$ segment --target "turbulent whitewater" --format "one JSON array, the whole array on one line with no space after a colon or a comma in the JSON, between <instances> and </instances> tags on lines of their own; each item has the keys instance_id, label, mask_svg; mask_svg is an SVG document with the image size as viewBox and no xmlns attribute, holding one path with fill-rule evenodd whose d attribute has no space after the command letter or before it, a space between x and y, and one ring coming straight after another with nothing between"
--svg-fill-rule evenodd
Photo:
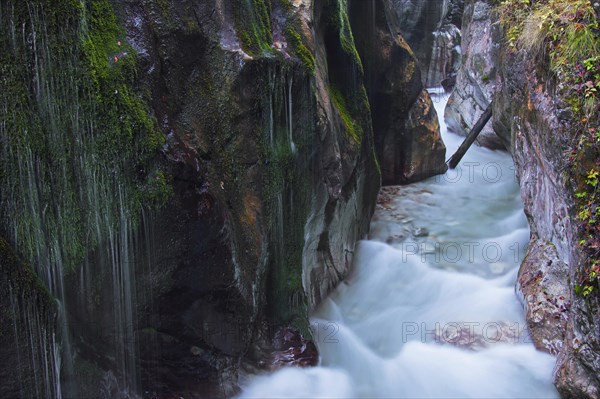
<instances>
[{"instance_id":1,"label":"turbulent whitewater","mask_svg":"<svg viewBox=\"0 0 600 399\"><path fill-rule=\"evenodd\" d=\"M553 357L535 350L527 335L522 307L514 288L519 265L526 251L529 232L510 155L473 146L456 170L410 186L382 188L369 239L358 244L353 273L322 305L310 320L321 357L320 367L308 369L288 368L269 375L256 376L246 383L241 397L383 397L486 398L554 398L559 396L552 384ZM453 153L463 138L447 132L444 122L440 121L448 156ZM443 95L433 94L438 115L442 115L447 100Z\"/></svg>"}]
</instances>

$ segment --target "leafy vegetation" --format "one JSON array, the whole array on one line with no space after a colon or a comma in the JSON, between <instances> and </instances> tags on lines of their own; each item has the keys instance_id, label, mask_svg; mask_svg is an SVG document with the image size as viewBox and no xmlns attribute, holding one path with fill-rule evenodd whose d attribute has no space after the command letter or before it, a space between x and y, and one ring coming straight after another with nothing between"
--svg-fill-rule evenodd
<instances>
[{"instance_id":1,"label":"leafy vegetation","mask_svg":"<svg viewBox=\"0 0 600 399\"><path fill-rule=\"evenodd\" d=\"M579 243L583 250L585 258L576 283L576 292L584 296L588 296L599 288L600 274L600 194L598 190L598 179L600 172L600 123L597 117L600 111L598 100L600 85L600 34L598 20L589 0L503 0L497 8L500 21L503 26L509 48L518 49L524 48L532 55L549 65L548 77L555 82L559 94L570 107L573 121L572 128L577 139L569 158L575 191L577 214L577 219L581 228L581 239Z\"/></svg>"},{"instance_id":2,"label":"leafy vegetation","mask_svg":"<svg viewBox=\"0 0 600 399\"><path fill-rule=\"evenodd\" d=\"M576 183L576 192L577 218L582 229L582 237L579 243L584 251L586 257L585 262L578 277L576 292L586 296L599 288L600 266L600 194L599 190L600 162L600 128L597 121L591 122L580 122L588 126L579 140L578 145L572 152L570 158Z\"/></svg>"}]
</instances>

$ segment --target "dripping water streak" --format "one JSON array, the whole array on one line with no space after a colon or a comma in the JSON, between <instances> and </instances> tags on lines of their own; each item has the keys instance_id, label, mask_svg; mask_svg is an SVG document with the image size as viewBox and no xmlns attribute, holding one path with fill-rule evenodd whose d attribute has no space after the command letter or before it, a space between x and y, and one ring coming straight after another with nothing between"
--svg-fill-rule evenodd
<instances>
[{"instance_id":1,"label":"dripping water streak","mask_svg":"<svg viewBox=\"0 0 600 399\"><path fill-rule=\"evenodd\" d=\"M291 73L288 80L288 124L289 122L288 131L288 139L290 147L292 154L296 153L296 148L293 139L293 105L292 94L293 80L293 76Z\"/></svg>"},{"instance_id":2,"label":"dripping water streak","mask_svg":"<svg viewBox=\"0 0 600 399\"><path fill-rule=\"evenodd\" d=\"M518 185L507 172L501 180L491 183L481 176L475 179L452 180L450 175L440 176L407 186L384 189L390 196L388 205L377 210L371 224L371 241L360 242L354 258L353 275L324 301L313 317L314 337L321 356L321 366L310 369L285 369L270 375L258 376L245 385L241 397L391 397L395 398L458 397L484 398L559 397L552 383L553 357L538 351L525 340L523 311L514 293L516 273L528 242L529 231L520 199ZM493 242L509 252L492 261L480 255L449 262L435 250L436 245L460 245L473 242L481 246ZM481 174L486 163L498 165L508 171L513 166L509 154L473 147L466 156L467 161L480 164L476 172ZM469 322L473 327L462 341L445 335L448 326ZM442 134L450 152L462 139L448 134L441 120ZM503 335L495 341L486 335L490 324L497 326ZM437 115L443 114L444 99L436 98ZM508 250L515 244L522 250L515 256Z\"/></svg>"}]
</instances>

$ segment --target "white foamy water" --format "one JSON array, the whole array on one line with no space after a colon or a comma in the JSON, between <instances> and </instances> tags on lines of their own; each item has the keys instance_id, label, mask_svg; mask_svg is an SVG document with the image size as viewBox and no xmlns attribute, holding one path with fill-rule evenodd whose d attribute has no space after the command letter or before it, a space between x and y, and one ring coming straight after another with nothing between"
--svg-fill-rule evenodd
<instances>
[{"instance_id":1,"label":"white foamy water","mask_svg":"<svg viewBox=\"0 0 600 399\"><path fill-rule=\"evenodd\" d=\"M523 311L514 290L518 267L525 253L529 235L511 159L508 154L473 146L467 153L457 170L409 186L384 188L372 222L370 240L359 243L355 257L353 273L321 306L311 320L321 357L321 366L310 369L289 368L267 375L255 377L245 385L241 398L287 397L490 398L557 398L558 394L552 384L553 357L535 350L526 333ZM441 126L448 157L457 149L464 138L448 133L442 121ZM442 116L447 98L433 95L438 115Z\"/></svg>"}]
</instances>

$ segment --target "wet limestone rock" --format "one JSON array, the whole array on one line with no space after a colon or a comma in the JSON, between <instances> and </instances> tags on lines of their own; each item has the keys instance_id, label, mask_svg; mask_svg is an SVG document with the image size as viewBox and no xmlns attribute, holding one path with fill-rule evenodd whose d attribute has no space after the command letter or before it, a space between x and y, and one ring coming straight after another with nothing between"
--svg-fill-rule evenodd
<instances>
[{"instance_id":1,"label":"wet limestone rock","mask_svg":"<svg viewBox=\"0 0 600 399\"><path fill-rule=\"evenodd\" d=\"M478 0L467 0L465 4L462 29L462 44L462 65L456 79L456 85L449 99L444 117L450 131L460 135L466 136L490 103L496 86L496 76L497 52L499 40L499 34L492 11L492 5L490 1ZM493 149L503 149L507 148L500 138L495 134L492 124L497 117L495 112L492 117L492 123L488 123L476 140L477 144Z\"/></svg>"},{"instance_id":2,"label":"wet limestone rock","mask_svg":"<svg viewBox=\"0 0 600 399\"><path fill-rule=\"evenodd\" d=\"M466 3L462 30L464 56L455 91L451 97L446 112L446 119L450 128L459 133L465 133L493 98L493 121L481 143L492 148L500 148L501 144L512 153L521 190L521 195L531 231L531 241L519 273L518 288L526 313L529 332L537 348L556 355L555 384L563 397L600 398L600 337L599 307L597 298L584 298L574 292L582 256L578 243L580 239L576 224L574 192L567 173L569 167L567 158L576 134L568 107L558 93L556 82L540 73L544 68L543 62L526 48L508 48L500 27L495 21L491 1L472 0Z\"/></svg>"},{"instance_id":3,"label":"wet limestone rock","mask_svg":"<svg viewBox=\"0 0 600 399\"><path fill-rule=\"evenodd\" d=\"M163 154L173 173L175 197L154 220L160 275L146 283L153 285L155 311L146 313L148 338L159 343L158 359L153 360L151 351L143 353L144 364L171 364L153 375L151 366L144 370L144 386L159 393L176 386L182 396L195 390L220 397L234 392L239 361L258 364L269 357L269 326L291 326L307 334L307 314L342 280L349 270L355 243L366 234L379 186L368 103L364 92L360 61L353 50L352 33L342 30L335 20L345 8L344 1L289 2L171 2L160 8L158 2L146 1L141 5L132 3L126 8L127 28L142 57L148 86L153 90L153 107L169 140ZM309 347L289 348L290 356Z\"/></svg>"},{"instance_id":4,"label":"wet limestone rock","mask_svg":"<svg viewBox=\"0 0 600 399\"><path fill-rule=\"evenodd\" d=\"M568 267L558 255L553 244L533 239L529 244L527 255L520 268L518 278L518 290L522 296L523 304L525 309L529 332L536 348L543 350L557 356L561 352L565 338L566 326L571 305L570 292L564 282L569 280L569 272Z\"/></svg>"},{"instance_id":5,"label":"wet limestone rock","mask_svg":"<svg viewBox=\"0 0 600 399\"><path fill-rule=\"evenodd\" d=\"M516 52L503 49L502 62L497 66L499 84L494 95L495 127L505 142L512 143L510 148L513 155L525 210L530 224L532 240L519 274L519 287L522 291L530 331L537 348L558 355L555 373L555 384L563 396L598 398L600 390L600 328L597 304L578 295L574 291L581 256L574 204L574 193L565 171L568 167L566 155L570 149L573 137L576 133L563 111L564 102L556 95L552 84L538 75L538 66L534 64L535 57L522 50Z\"/></svg>"},{"instance_id":6,"label":"wet limestone rock","mask_svg":"<svg viewBox=\"0 0 600 399\"><path fill-rule=\"evenodd\" d=\"M460 66L461 46L460 28L463 9L463 0L392 0L392 9L398 20L398 30L413 50L420 67L423 84L427 87L436 87L441 85L443 81L449 82L455 80Z\"/></svg>"},{"instance_id":7,"label":"wet limestone rock","mask_svg":"<svg viewBox=\"0 0 600 399\"><path fill-rule=\"evenodd\" d=\"M391 1L381 0L370 2L357 2L350 7L352 25L356 35L357 50L364 61L367 91L372 112L376 151L380 162L383 185L404 184L445 172L447 168L445 161L445 147L440 136L437 115L427 91L423 89L418 63L411 49L403 38L397 33L399 24Z\"/></svg>"},{"instance_id":8,"label":"wet limestone rock","mask_svg":"<svg viewBox=\"0 0 600 399\"><path fill-rule=\"evenodd\" d=\"M453 24L445 24L432 33L434 37L431 60L427 69L424 82L427 87L434 87L443 86L448 93L455 84L460 65L462 53L461 42L461 33L459 27Z\"/></svg>"},{"instance_id":9,"label":"wet limestone rock","mask_svg":"<svg viewBox=\"0 0 600 399\"><path fill-rule=\"evenodd\" d=\"M273 340L273 352L270 360L269 369L274 371L279 368L292 366L301 367L312 367L318 364L319 358L317 348L313 342L305 339L299 331L286 327L279 329L274 335Z\"/></svg>"},{"instance_id":10,"label":"wet limestone rock","mask_svg":"<svg viewBox=\"0 0 600 399\"><path fill-rule=\"evenodd\" d=\"M130 58L108 59L108 71L119 71L121 67L132 73L119 89L129 95L112 116L127 134L130 118L117 112L133 107L137 117L148 109L147 121L160 134L147 165L123 158L123 175L107 172L118 188L144 178L166 190L163 207L151 207L142 196L132 196L137 208L125 208L117 201L119 190L109 192L107 203L121 212L108 224L82 223L82 231L98 231L93 245L80 247L82 262L65 275L64 315L68 316L72 356L63 355L64 364L73 365L64 396L93 397L101 390L107 396L128 395L134 392L148 396L227 397L237 393L239 370L268 359L273 350L270 333L280 327L292 327L308 338L308 312L321 302L349 272L356 242L366 236L381 180L374 137L385 137L393 151L386 167L394 181L410 181L443 171L443 149L430 100L421 85L418 68L406 43L385 28L385 14L376 27L359 29L350 24L348 2L341 0L223 1L153 0L110 2L104 0L85 3L113 20L114 48L124 43L131 47ZM366 66L355 46L355 38L377 33L378 71ZM290 346L279 348L284 359L297 356L301 363L314 364L316 356L310 343L293 339ZM52 77L76 90L80 79L94 80L75 60L76 79L65 73ZM371 76L378 81L379 100L392 99L390 108L370 104L366 87ZM61 28L63 22L84 27L89 14L83 12L70 19L52 18L52 25ZM86 126L101 126L100 135L115 131L98 120L86 120ZM50 307L38 310L42 318L55 316ZM98 183L90 177L89 197L93 198ZM124 146L108 146L106 152L119 155ZM150 175L149 166L160 168L162 174ZM373 120L384 121L383 128L373 129ZM68 225L72 220L59 220L58 225ZM46 138L38 143L43 152ZM34 90L25 95L36 99ZM64 187L46 187L57 192Z\"/></svg>"}]
</instances>

